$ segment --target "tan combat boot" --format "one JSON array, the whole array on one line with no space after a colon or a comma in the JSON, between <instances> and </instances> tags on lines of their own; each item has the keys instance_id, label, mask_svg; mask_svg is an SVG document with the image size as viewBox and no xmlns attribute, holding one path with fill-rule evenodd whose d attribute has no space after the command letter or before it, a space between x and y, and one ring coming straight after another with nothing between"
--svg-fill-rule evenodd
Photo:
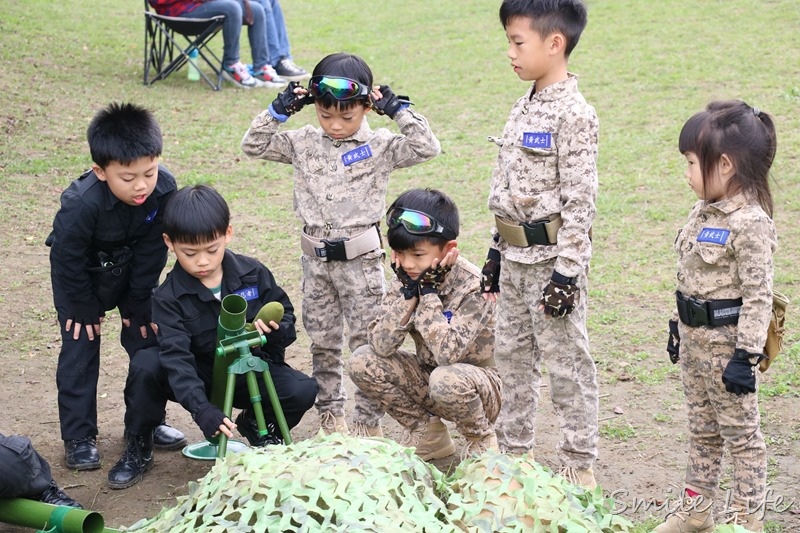
<instances>
[{"instance_id":1,"label":"tan combat boot","mask_svg":"<svg viewBox=\"0 0 800 533\"><path fill-rule=\"evenodd\" d=\"M420 424L417 428L411 429L406 428L406 434L400 443L404 445L417 448L415 452L421 459L426 461L434 459L438 459L452 455L455 451L455 446L449 433L446 427L438 417L431 417L427 424Z\"/></svg>"},{"instance_id":2,"label":"tan combat boot","mask_svg":"<svg viewBox=\"0 0 800 533\"><path fill-rule=\"evenodd\" d=\"M726 510L723 514L724 518L722 523L741 526L749 531L756 532L763 532L763 527L762 514L760 509L750 513L746 513L745 506L732 505L730 509Z\"/></svg>"},{"instance_id":3,"label":"tan combat boot","mask_svg":"<svg viewBox=\"0 0 800 533\"><path fill-rule=\"evenodd\" d=\"M579 469L574 467L564 466L559 472L560 475L565 478L566 481L574 485L583 487L588 490L592 490L598 486L594 477L592 468L584 469Z\"/></svg>"},{"instance_id":4,"label":"tan combat boot","mask_svg":"<svg viewBox=\"0 0 800 533\"><path fill-rule=\"evenodd\" d=\"M705 533L712 532L715 528L715 524L712 512L712 500L706 498L701 495L693 498L686 496L683 498L681 507L668 516L665 522L656 527L654 531L657 533Z\"/></svg>"},{"instance_id":5,"label":"tan combat boot","mask_svg":"<svg viewBox=\"0 0 800 533\"><path fill-rule=\"evenodd\" d=\"M375 426L368 426L365 424L360 422L356 422L355 427L353 432L353 436L361 438L377 437L381 438L385 437L384 436L381 425Z\"/></svg>"},{"instance_id":6,"label":"tan combat boot","mask_svg":"<svg viewBox=\"0 0 800 533\"><path fill-rule=\"evenodd\" d=\"M461 460L463 461L469 458L480 456L488 450L500 451L499 450L498 440L495 432L493 430L490 434L480 437L464 436L467 442L461 453Z\"/></svg>"},{"instance_id":7,"label":"tan combat boot","mask_svg":"<svg viewBox=\"0 0 800 533\"><path fill-rule=\"evenodd\" d=\"M349 435L349 430L345 418L342 416L336 416L331 412L327 411L320 414L320 429L327 435L334 433L340 433L344 435Z\"/></svg>"}]
</instances>

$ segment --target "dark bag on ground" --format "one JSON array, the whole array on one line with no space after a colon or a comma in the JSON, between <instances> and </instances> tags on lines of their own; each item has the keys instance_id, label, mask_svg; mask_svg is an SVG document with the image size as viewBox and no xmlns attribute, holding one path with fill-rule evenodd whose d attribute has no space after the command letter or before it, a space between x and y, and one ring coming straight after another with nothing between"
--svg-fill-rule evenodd
<instances>
[{"instance_id":1,"label":"dark bag on ground","mask_svg":"<svg viewBox=\"0 0 800 533\"><path fill-rule=\"evenodd\" d=\"M92 265L86 268L90 276L94 293L104 310L110 310L116 307L121 297L128 288L132 267L133 251L128 245L109 251L100 251L96 252Z\"/></svg>"}]
</instances>

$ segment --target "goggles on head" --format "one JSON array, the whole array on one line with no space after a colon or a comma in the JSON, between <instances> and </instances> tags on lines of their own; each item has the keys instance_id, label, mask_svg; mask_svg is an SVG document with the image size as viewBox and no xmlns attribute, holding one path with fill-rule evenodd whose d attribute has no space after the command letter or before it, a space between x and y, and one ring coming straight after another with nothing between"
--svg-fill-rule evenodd
<instances>
[{"instance_id":1,"label":"goggles on head","mask_svg":"<svg viewBox=\"0 0 800 533\"><path fill-rule=\"evenodd\" d=\"M399 225L403 226L405 230L414 235L439 235L448 240L452 240L456 238L454 232L447 228L431 216L419 211L402 208L391 208L387 213L386 222L389 229L393 229Z\"/></svg>"},{"instance_id":2,"label":"goggles on head","mask_svg":"<svg viewBox=\"0 0 800 533\"><path fill-rule=\"evenodd\" d=\"M340 102L368 96L370 88L354 80L348 78L327 76L313 76L309 82L308 89L311 95L315 98L320 98L327 93Z\"/></svg>"}]
</instances>

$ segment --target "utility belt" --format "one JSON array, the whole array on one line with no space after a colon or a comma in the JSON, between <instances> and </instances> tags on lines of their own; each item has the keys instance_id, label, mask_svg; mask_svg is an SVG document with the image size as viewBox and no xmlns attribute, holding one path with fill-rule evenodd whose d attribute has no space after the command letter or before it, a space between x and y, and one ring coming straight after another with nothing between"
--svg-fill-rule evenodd
<instances>
[{"instance_id":1,"label":"utility belt","mask_svg":"<svg viewBox=\"0 0 800 533\"><path fill-rule=\"evenodd\" d=\"M742 298L734 299L701 300L683 295L680 291L676 291L676 298L678 313L681 321L690 327L707 326L715 327L734 324L738 323L742 302Z\"/></svg>"},{"instance_id":2,"label":"utility belt","mask_svg":"<svg viewBox=\"0 0 800 533\"><path fill-rule=\"evenodd\" d=\"M495 224L498 232L505 241L512 245L522 247L528 247L534 245L552 245L557 243L557 234L562 225L562 220L559 214L552 219L544 219L539 221L518 223L508 221L496 215L495 216Z\"/></svg>"},{"instance_id":3,"label":"utility belt","mask_svg":"<svg viewBox=\"0 0 800 533\"><path fill-rule=\"evenodd\" d=\"M368 229L352 237L343 237L332 239L322 239L310 236L304 230L301 235L301 249L307 255L318 258L323 261L343 261L350 260L382 247L377 225L373 225Z\"/></svg>"}]
</instances>

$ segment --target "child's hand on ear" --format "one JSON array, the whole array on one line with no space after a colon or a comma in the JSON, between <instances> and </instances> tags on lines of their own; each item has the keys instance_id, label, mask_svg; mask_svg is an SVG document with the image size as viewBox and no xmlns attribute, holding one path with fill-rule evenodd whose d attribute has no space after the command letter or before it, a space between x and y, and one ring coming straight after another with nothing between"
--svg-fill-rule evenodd
<instances>
[{"instance_id":1,"label":"child's hand on ear","mask_svg":"<svg viewBox=\"0 0 800 533\"><path fill-rule=\"evenodd\" d=\"M380 115L387 115L393 119L399 110L412 104L407 96L396 96L388 85L382 85L377 88L373 88L370 97L372 108Z\"/></svg>"}]
</instances>

